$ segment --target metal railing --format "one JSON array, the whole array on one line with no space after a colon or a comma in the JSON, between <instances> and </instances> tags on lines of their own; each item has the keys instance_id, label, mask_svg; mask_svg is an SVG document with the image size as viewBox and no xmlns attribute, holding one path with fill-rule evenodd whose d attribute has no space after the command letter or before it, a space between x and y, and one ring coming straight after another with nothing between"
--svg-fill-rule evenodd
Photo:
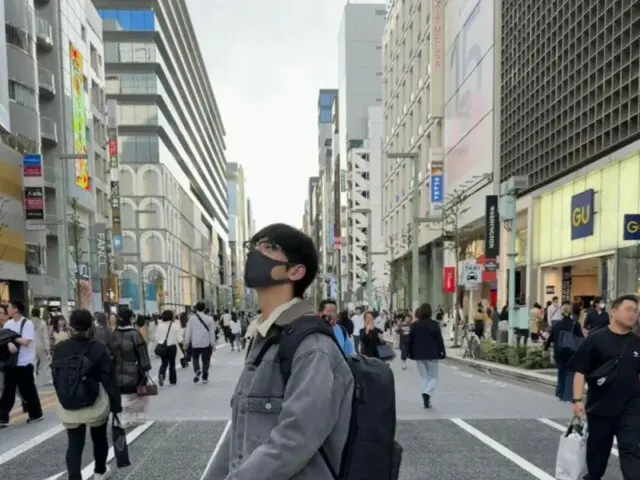
<instances>
[{"instance_id":1,"label":"metal railing","mask_svg":"<svg viewBox=\"0 0 640 480\"><path fill-rule=\"evenodd\" d=\"M39 86L46 89L51 92L55 93L56 90L55 85L55 77L53 72L41 66L38 66L38 74Z\"/></svg>"},{"instance_id":2,"label":"metal railing","mask_svg":"<svg viewBox=\"0 0 640 480\"><path fill-rule=\"evenodd\" d=\"M55 121L47 117L41 117L40 121L41 131L41 136L52 141L56 143L58 142L57 125Z\"/></svg>"}]
</instances>

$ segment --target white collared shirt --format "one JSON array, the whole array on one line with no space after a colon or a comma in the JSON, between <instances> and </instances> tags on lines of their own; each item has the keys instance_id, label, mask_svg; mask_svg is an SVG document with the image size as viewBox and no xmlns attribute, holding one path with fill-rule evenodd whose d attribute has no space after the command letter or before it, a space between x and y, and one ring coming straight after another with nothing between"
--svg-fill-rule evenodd
<instances>
[{"instance_id":1,"label":"white collared shirt","mask_svg":"<svg viewBox=\"0 0 640 480\"><path fill-rule=\"evenodd\" d=\"M36 363L35 332L33 322L30 320L23 317L17 320L11 319L4 324L4 327L20 334L21 326L23 320L26 320L23 328L22 329L21 338L32 342L28 346L22 345L17 346L19 347L18 355L17 366L28 366Z\"/></svg>"},{"instance_id":2,"label":"white collared shirt","mask_svg":"<svg viewBox=\"0 0 640 480\"><path fill-rule=\"evenodd\" d=\"M281 314L295 304L302 300L296 297L290 301L285 303L274 309L274 310L268 318L263 320L262 315L259 316L251 322L247 329L246 338L251 338L258 332L262 337L266 337L269 330Z\"/></svg>"}]
</instances>

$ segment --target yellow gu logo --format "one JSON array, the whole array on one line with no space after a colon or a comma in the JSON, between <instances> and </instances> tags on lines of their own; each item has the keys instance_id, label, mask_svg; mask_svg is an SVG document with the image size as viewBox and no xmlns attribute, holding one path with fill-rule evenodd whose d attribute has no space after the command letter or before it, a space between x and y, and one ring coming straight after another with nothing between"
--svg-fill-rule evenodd
<instances>
[{"instance_id":1,"label":"yellow gu logo","mask_svg":"<svg viewBox=\"0 0 640 480\"><path fill-rule=\"evenodd\" d=\"M591 205L586 205L588 206L577 207L572 211L572 215L571 219L573 227L578 227L582 225L586 225L589 223L591 216Z\"/></svg>"},{"instance_id":2,"label":"yellow gu logo","mask_svg":"<svg viewBox=\"0 0 640 480\"><path fill-rule=\"evenodd\" d=\"M631 220L627 222L625 226L625 230L629 233L635 234L636 233L640 230L640 225L639 221Z\"/></svg>"}]
</instances>

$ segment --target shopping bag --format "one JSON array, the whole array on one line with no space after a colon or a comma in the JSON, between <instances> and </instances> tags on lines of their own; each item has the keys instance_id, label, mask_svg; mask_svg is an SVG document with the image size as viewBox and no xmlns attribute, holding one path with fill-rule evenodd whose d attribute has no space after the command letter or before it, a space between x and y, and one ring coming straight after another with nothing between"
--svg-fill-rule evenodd
<instances>
[{"instance_id":1,"label":"shopping bag","mask_svg":"<svg viewBox=\"0 0 640 480\"><path fill-rule=\"evenodd\" d=\"M572 419L567 429L561 436L558 449L556 461L555 478L558 480L581 480L584 476L586 472L586 442L588 433L586 425L579 419Z\"/></svg>"},{"instance_id":2,"label":"shopping bag","mask_svg":"<svg viewBox=\"0 0 640 480\"><path fill-rule=\"evenodd\" d=\"M112 424L112 436L114 455L117 467L122 468L127 467L131 465L129 455L125 429L123 428L117 415L113 415Z\"/></svg>"}]
</instances>

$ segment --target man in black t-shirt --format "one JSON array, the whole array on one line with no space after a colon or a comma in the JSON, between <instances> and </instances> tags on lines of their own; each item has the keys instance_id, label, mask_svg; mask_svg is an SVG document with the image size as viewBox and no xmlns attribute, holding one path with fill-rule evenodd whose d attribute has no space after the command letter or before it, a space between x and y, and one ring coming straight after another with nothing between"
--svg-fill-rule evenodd
<instances>
[{"instance_id":1,"label":"man in black t-shirt","mask_svg":"<svg viewBox=\"0 0 640 480\"><path fill-rule=\"evenodd\" d=\"M605 303L603 299L597 296L594 300L594 304L595 308L591 309L587 314L584 323L584 329L591 333L597 330L608 326L610 320L609 315L605 309Z\"/></svg>"},{"instance_id":2,"label":"man in black t-shirt","mask_svg":"<svg viewBox=\"0 0 640 480\"><path fill-rule=\"evenodd\" d=\"M640 337L630 331L638 321L638 298L634 295L625 295L616 299L612 306L609 326L592 332L579 347L568 367L575 372L573 391L573 414L582 418L586 415L588 427L587 448L587 465L589 474L586 478L590 480L601 480L605 473L614 438L617 437L621 469L624 480L640 480L640 395ZM588 384L586 411L582 401L585 383Z\"/></svg>"}]
</instances>

